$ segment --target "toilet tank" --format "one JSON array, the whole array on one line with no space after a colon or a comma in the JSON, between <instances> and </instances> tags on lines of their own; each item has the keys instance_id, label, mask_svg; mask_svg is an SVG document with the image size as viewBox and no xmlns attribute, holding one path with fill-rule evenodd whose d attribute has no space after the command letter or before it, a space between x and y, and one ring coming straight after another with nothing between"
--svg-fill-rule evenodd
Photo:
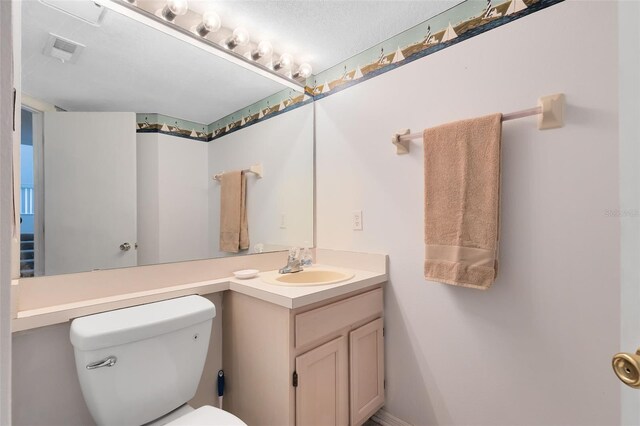
<instances>
[{"instance_id":1,"label":"toilet tank","mask_svg":"<svg viewBox=\"0 0 640 426\"><path fill-rule=\"evenodd\" d=\"M70 339L73 346L78 376L84 398L97 425L140 425L152 421L184 404L194 396L201 377L207 353L212 323L216 313L214 304L201 296L188 296L179 298L122 309L74 319L71 324Z\"/></svg>"}]
</instances>

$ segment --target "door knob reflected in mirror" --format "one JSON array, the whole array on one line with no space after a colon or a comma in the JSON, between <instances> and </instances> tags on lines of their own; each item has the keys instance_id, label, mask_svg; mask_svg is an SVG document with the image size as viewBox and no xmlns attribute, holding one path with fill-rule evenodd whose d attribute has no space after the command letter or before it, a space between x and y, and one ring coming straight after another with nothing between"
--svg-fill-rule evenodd
<instances>
[{"instance_id":1,"label":"door knob reflected in mirror","mask_svg":"<svg viewBox=\"0 0 640 426\"><path fill-rule=\"evenodd\" d=\"M612 365L615 373L620 380L625 384L636 389L640 388L640 347L635 354L623 353L618 353L613 356Z\"/></svg>"},{"instance_id":2,"label":"door knob reflected in mirror","mask_svg":"<svg viewBox=\"0 0 640 426\"><path fill-rule=\"evenodd\" d=\"M128 251L132 248L131 247L130 243L126 242L120 245L120 250L124 251Z\"/></svg>"}]
</instances>

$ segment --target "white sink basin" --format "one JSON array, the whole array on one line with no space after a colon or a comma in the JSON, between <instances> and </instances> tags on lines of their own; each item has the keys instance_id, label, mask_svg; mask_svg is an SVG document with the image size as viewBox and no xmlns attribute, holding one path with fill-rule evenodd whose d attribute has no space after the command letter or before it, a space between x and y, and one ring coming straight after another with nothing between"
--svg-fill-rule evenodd
<instances>
[{"instance_id":1,"label":"white sink basin","mask_svg":"<svg viewBox=\"0 0 640 426\"><path fill-rule=\"evenodd\" d=\"M268 273L261 276L264 281L271 284L287 286L308 286L333 284L348 280L353 278L354 274L346 271L342 271L326 269L310 269L295 273L281 274L274 272Z\"/></svg>"}]
</instances>

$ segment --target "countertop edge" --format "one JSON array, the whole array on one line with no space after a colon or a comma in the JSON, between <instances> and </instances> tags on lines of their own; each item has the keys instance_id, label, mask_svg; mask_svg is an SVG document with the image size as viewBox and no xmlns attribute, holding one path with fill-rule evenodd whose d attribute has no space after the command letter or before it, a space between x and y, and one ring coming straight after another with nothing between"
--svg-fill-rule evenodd
<instances>
[{"instance_id":1,"label":"countertop edge","mask_svg":"<svg viewBox=\"0 0 640 426\"><path fill-rule=\"evenodd\" d=\"M363 278L355 277L351 280L340 285L323 288L310 294L291 297L253 286L232 277L227 277L213 280L197 282L159 289L102 298L17 312L17 317L12 320L11 326L12 332L18 332L56 324L64 323L78 317L118 309L194 294L205 295L230 290L290 309L294 309L346 294L388 281L388 273L373 273Z\"/></svg>"},{"instance_id":2,"label":"countertop edge","mask_svg":"<svg viewBox=\"0 0 640 426\"><path fill-rule=\"evenodd\" d=\"M149 303L195 294L202 295L220 292L229 289L229 279L225 278L188 284L160 289L91 300L24 311L19 311L17 317L13 319L11 325L12 333L66 322L78 317Z\"/></svg>"},{"instance_id":3,"label":"countertop edge","mask_svg":"<svg viewBox=\"0 0 640 426\"><path fill-rule=\"evenodd\" d=\"M315 293L293 299L291 309L295 309L335 297L343 295L389 281L386 273L362 279L349 283L345 285L331 288Z\"/></svg>"}]
</instances>

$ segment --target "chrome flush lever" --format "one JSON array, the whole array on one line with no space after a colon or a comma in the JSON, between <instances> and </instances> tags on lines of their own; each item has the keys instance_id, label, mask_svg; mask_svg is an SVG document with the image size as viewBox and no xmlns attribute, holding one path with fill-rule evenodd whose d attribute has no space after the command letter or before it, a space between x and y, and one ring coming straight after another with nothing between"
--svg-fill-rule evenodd
<instances>
[{"instance_id":1,"label":"chrome flush lever","mask_svg":"<svg viewBox=\"0 0 640 426\"><path fill-rule=\"evenodd\" d=\"M111 367L115 365L117 361L117 357L113 356L110 356L106 358L105 359L88 364L86 367L89 370L95 369L103 367Z\"/></svg>"}]
</instances>

